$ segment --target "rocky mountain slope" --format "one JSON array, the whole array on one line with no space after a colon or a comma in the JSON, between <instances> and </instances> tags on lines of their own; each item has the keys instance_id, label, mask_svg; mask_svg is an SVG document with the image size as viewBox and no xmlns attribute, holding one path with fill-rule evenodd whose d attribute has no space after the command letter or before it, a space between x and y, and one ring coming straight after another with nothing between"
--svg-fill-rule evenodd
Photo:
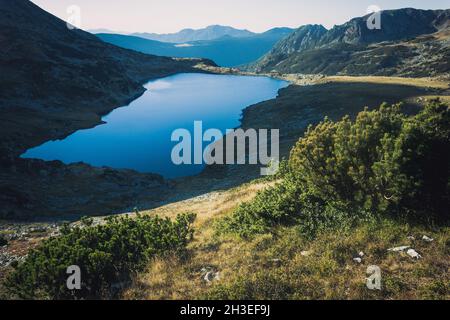
<instances>
[{"instance_id":1,"label":"rocky mountain slope","mask_svg":"<svg viewBox=\"0 0 450 320\"><path fill-rule=\"evenodd\" d=\"M84 31L69 29L65 22L46 12L27 0L0 0L0 217L12 217L68 213L82 209L85 213L112 210L123 206L118 199L127 198L125 202L131 205L136 195L130 193L160 194L166 186L160 177L152 175L137 179L130 172L101 170L82 165L68 167L58 162L47 163L17 159L25 150L49 140L60 139L80 129L92 127L101 123L101 116L127 103L144 92L143 83L149 79L181 72L194 72L199 71L195 66L200 63L213 64L205 60L188 60L151 56L113 46Z\"/></svg>"},{"instance_id":2,"label":"rocky mountain slope","mask_svg":"<svg viewBox=\"0 0 450 320\"><path fill-rule=\"evenodd\" d=\"M321 26L304 26L276 45L271 52L248 68L254 71L263 72L277 71L284 73L321 73L329 75L392 75L425 76L436 75L448 72L449 45L448 28L450 24L450 10L418 10L409 8L400 10L382 11L381 16L381 29L370 30L367 26L367 21L370 15L354 19L344 24L327 31Z\"/></svg>"},{"instance_id":3,"label":"rocky mountain slope","mask_svg":"<svg viewBox=\"0 0 450 320\"><path fill-rule=\"evenodd\" d=\"M247 37L242 37L224 36L218 39L187 42L182 44L176 44L150 40L139 37L115 34L97 34L98 37L104 41L121 47L134 50L145 53L174 57L189 58L201 57L210 59L219 65L225 67L234 67L249 63L257 60L267 53L278 41L288 36L293 31L288 28L275 28L264 33L251 35Z\"/></svg>"},{"instance_id":4,"label":"rocky mountain slope","mask_svg":"<svg viewBox=\"0 0 450 320\"><path fill-rule=\"evenodd\" d=\"M232 27L226 26L217 25L213 25L205 28L196 30L192 29L184 29L176 33L167 34L145 33L135 33L130 35L152 40L170 43L181 43L195 41L210 40L214 40L226 36L237 37L235 38L254 36L255 33L245 30L236 29Z\"/></svg>"},{"instance_id":5,"label":"rocky mountain slope","mask_svg":"<svg viewBox=\"0 0 450 320\"><path fill-rule=\"evenodd\" d=\"M0 111L2 115L0 119L1 136L0 149L16 156L27 148L37 145L49 139L60 138L78 128L92 126L99 123L99 117L117 107L124 104L144 91L142 83L151 78L192 70L199 61L193 60L180 61L170 58L151 56L119 48L103 42L91 34L78 30L68 30L66 23L49 14L27 0L10 1L0 0L0 69Z\"/></svg>"},{"instance_id":6,"label":"rocky mountain slope","mask_svg":"<svg viewBox=\"0 0 450 320\"><path fill-rule=\"evenodd\" d=\"M259 61L256 63L255 68L259 71L268 70L276 66L281 61L288 59L290 55L303 51L315 48L318 44L323 35L327 32L326 28L321 25L307 25L299 28L290 35L276 44L272 50Z\"/></svg>"}]
</instances>

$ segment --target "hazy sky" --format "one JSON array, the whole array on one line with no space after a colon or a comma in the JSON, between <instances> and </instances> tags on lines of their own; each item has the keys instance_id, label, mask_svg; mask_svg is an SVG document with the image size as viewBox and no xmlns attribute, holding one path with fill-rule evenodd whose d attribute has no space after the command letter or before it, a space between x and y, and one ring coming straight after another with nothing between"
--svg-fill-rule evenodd
<instances>
[{"instance_id":1,"label":"hazy sky","mask_svg":"<svg viewBox=\"0 0 450 320\"><path fill-rule=\"evenodd\" d=\"M354 17L365 15L368 7L375 4L382 9L393 9L407 7L427 9L442 9L450 7L450 0L415 0L411 1L397 0L32 0L39 6L67 21L67 9L71 4L81 7L82 29L106 28L117 31L166 33L179 31L184 28L200 28L214 24L228 25L238 28L259 32L278 26L298 27L305 24L316 23L331 27L336 24L341 24Z\"/></svg>"}]
</instances>

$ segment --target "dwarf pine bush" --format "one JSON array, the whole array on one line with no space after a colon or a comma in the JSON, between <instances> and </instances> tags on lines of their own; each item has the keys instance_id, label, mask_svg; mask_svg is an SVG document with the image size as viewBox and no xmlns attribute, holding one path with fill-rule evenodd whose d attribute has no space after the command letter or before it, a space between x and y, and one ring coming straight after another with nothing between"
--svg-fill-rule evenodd
<instances>
[{"instance_id":1,"label":"dwarf pine bush","mask_svg":"<svg viewBox=\"0 0 450 320\"><path fill-rule=\"evenodd\" d=\"M111 287L117 283L129 281L132 272L141 270L151 258L171 253L182 253L193 235L192 223L195 219L195 214L184 214L178 216L174 221L157 217L139 216L134 219L127 217L120 217L109 218L105 225L77 227L72 229L66 228L62 236L46 240L35 250L31 251L27 258L9 277L6 284L11 294L20 298L31 299L88 299L109 297L111 293ZM68 276L66 272L68 267L74 265L79 266L81 270L82 290L68 290L66 283Z\"/></svg>"},{"instance_id":2,"label":"dwarf pine bush","mask_svg":"<svg viewBox=\"0 0 450 320\"><path fill-rule=\"evenodd\" d=\"M348 117L338 122L324 121L315 128L310 128L303 139L299 141L291 153L290 164L292 172L299 185L327 203L339 202L358 209L378 213L402 213L429 218L448 218L449 189L450 185L450 110L448 106L437 101L433 101L416 116L408 117L400 112L400 105L389 106L385 104L378 110L361 112L353 123Z\"/></svg>"},{"instance_id":3,"label":"dwarf pine bush","mask_svg":"<svg viewBox=\"0 0 450 320\"><path fill-rule=\"evenodd\" d=\"M303 138L299 140L291 152L288 169L282 183L259 194L255 200L242 205L229 217L222 221L219 228L245 237L268 231L272 226L289 224L294 221L305 235L312 236L324 228L337 227L354 224L357 219L366 219L377 215L402 216L413 219L449 221L448 205L450 201L450 107L437 100L431 102L416 116L408 116L401 112L401 105L391 105L383 104L378 110L370 111L366 109L353 121L348 117L336 122L326 119L315 127L310 127Z\"/></svg>"}]
</instances>

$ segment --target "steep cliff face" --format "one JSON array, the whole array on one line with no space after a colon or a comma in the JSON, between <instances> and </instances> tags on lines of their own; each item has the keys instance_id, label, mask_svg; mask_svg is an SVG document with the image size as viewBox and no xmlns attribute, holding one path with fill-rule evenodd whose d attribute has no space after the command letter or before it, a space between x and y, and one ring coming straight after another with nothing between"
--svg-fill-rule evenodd
<instances>
[{"instance_id":1,"label":"steep cliff face","mask_svg":"<svg viewBox=\"0 0 450 320\"><path fill-rule=\"evenodd\" d=\"M418 10L409 8L397 10L385 11L381 12L381 30L367 28L367 21L371 15L353 19L343 25L337 26L327 31L319 26L305 26L300 28L289 37L281 42L267 55L249 69L260 72L276 71L286 73L313 73L358 75L379 74L385 75L394 74L401 75L406 73L411 76L423 76L424 67L419 68L415 71L408 67L407 73L401 66L421 57L429 57L434 50L439 57L445 58L448 53L448 40L446 31L449 25L450 17L450 10ZM430 35L435 33L440 33L436 38L428 38L424 51L411 44L412 40L423 43L425 35ZM441 66L446 64L442 61L438 69L432 70L432 74L441 74L449 71ZM401 52L395 52L391 49L395 44ZM433 58L430 63L436 64ZM309 31L305 36L305 30ZM310 34L314 30L313 36Z\"/></svg>"}]
</instances>

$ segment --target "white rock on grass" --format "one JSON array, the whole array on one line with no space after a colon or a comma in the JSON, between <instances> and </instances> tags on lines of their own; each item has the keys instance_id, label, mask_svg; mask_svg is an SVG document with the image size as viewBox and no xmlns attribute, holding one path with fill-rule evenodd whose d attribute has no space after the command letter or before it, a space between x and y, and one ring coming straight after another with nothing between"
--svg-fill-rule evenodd
<instances>
[{"instance_id":1,"label":"white rock on grass","mask_svg":"<svg viewBox=\"0 0 450 320\"><path fill-rule=\"evenodd\" d=\"M220 276L219 272L210 271L205 274L204 279L207 283L210 283L214 281L220 280Z\"/></svg>"},{"instance_id":2,"label":"white rock on grass","mask_svg":"<svg viewBox=\"0 0 450 320\"><path fill-rule=\"evenodd\" d=\"M432 242L435 240L431 238L425 235L424 235L422 239L423 240L427 242Z\"/></svg>"},{"instance_id":3,"label":"white rock on grass","mask_svg":"<svg viewBox=\"0 0 450 320\"><path fill-rule=\"evenodd\" d=\"M390 252L402 252L410 248L409 246L399 246L401 247L397 247L389 249L387 250Z\"/></svg>"},{"instance_id":4,"label":"white rock on grass","mask_svg":"<svg viewBox=\"0 0 450 320\"><path fill-rule=\"evenodd\" d=\"M407 253L411 258L416 259L417 259L417 260L422 258L422 257L418 252L413 249L409 249L407 252Z\"/></svg>"},{"instance_id":5,"label":"white rock on grass","mask_svg":"<svg viewBox=\"0 0 450 320\"><path fill-rule=\"evenodd\" d=\"M359 264L363 263L362 262L362 260L359 256L358 258L354 258L353 261Z\"/></svg>"},{"instance_id":6,"label":"white rock on grass","mask_svg":"<svg viewBox=\"0 0 450 320\"><path fill-rule=\"evenodd\" d=\"M203 280L208 283L212 283L214 281L220 280L220 273L213 268L211 267L205 267L201 269L202 277Z\"/></svg>"}]
</instances>

